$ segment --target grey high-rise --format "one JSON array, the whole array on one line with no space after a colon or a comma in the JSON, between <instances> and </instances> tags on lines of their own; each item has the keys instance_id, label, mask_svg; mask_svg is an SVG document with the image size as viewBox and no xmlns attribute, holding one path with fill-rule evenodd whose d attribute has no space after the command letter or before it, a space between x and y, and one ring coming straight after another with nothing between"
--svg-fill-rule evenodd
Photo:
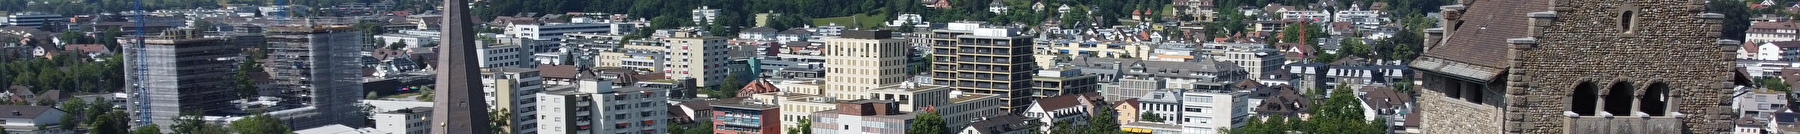
<instances>
[{"instance_id":1,"label":"grey high-rise","mask_svg":"<svg viewBox=\"0 0 1800 134\"><path fill-rule=\"evenodd\" d=\"M263 66L271 69L271 78L281 93L277 96L283 99L282 103L267 109L269 114L281 118L294 128L308 128L336 124L351 126L362 126L366 123L352 115L359 111L356 105L363 97L362 80L361 67L361 56L356 54L361 51L362 33L342 25L307 25L268 28L266 40L269 44L269 56L271 61Z\"/></svg>"},{"instance_id":2,"label":"grey high-rise","mask_svg":"<svg viewBox=\"0 0 1800 134\"><path fill-rule=\"evenodd\" d=\"M478 72L476 47L474 41L471 20L466 0L444 0L445 15L443 21L441 46L436 71L435 99L431 127L431 133L437 134L468 133L492 133L487 111L488 105L484 99L482 87Z\"/></svg>"},{"instance_id":3,"label":"grey high-rise","mask_svg":"<svg viewBox=\"0 0 1800 134\"><path fill-rule=\"evenodd\" d=\"M229 111L234 108L230 101L239 97L231 90L222 90L231 88L230 76L235 68L236 62L228 60L220 60L238 56L240 49L225 38L200 38L196 36L171 35L167 36L152 36L143 40L145 44L141 47L134 45L125 45L125 55L134 57L140 53L144 56L137 58L125 58L125 63L146 62L141 83L136 83L147 91L141 96L133 97L148 97L149 105L148 109L151 122L160 126L171 126L175 124L173 118L184 112L216 112ZM131 111L146 110L138 105L126 105ZM139 69L135 66L124 66L128 76L141 74L131 74L130 70ZM132 98L127 100L135 104L147 99ZM133 77L127 77L126 81L139 82ZM132 120L146 115L133 114ZM133 40L122 40L127 44L135 44Z\"/></svg>"}]
</instances>

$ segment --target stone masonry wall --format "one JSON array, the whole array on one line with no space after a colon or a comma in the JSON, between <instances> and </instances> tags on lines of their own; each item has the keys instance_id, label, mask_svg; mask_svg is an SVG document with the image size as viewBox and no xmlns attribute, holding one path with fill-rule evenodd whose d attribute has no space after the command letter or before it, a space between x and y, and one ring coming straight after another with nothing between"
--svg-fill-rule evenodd
<instances>
[{"instance_id":1,"label":"stone masonry wall","mask_svg":"<svg viewBox=\"0 0 1800 134\"><path fill-rule=\"evenodd\" d=\"M1558 0L1550 11L1554 11L1554 17L1537 17L1534 21L1533 39L1509 40L1514 43L1512 52L1514 59L1508 80L1506 126L1508 133L1566 133L1570 127L1584 124L1572 124L1571 119L1562 113L1570 108L1570 103L1595 103L1591 102L1569 102L1576 86L1587 81L1599 86L1599 95L1607 95L1616 83L1629 85L1633 95L1643 95L1647 87L1654 83L1664 83L1669 86L1674 112L1679 112L1682 116L1672 114L1662 118L1674 117L1680 120L1679 127L1655 128L1692 133L1728 132L1729 111L1725 102L1729 95L1733 50L1717 45L1720 26L1718 19L1703 18L1703 6L1700 0ZM1637 118L1628 113L1613 113L1622 118ZM1629 24L1622 24L1624 18L1632 18ZM1633 100L1634 112L1638 104Z\"/></svg>"}]
</instances>

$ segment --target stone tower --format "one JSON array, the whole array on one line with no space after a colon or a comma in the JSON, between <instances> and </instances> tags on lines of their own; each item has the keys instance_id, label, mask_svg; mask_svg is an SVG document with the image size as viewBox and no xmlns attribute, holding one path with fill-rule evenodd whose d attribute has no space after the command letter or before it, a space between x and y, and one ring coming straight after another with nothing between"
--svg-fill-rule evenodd
<instances>
[{"instance_id":1,"label":"stone tower","mask_svg":"<svg viewBox=\"0 0 1800 134\"><path fill-rule=\"evenodd\" d=\"M1429 133L1713 133L1729 131L1731 117L1728 105L1734 78L1733 57L1738 41L1718 39L1723 15L1704 12L1704 0L1532 0L1516 1L1464 0L1458 5L1443 6L1443 26L1428 30L1426 53L1410 65L1423 74L1419 103L1422 127Z\"/></svg>"},{"instance_id":2,"label":"stone tower","mask_svg":"<svg viewBox=\"0 0 1800 134\"><path fill-rule=\"evenodd\" d=\"M492 133L492 128L489 124L490 118L487 111L489 107L486 103L483 90L479 89L483 87L478 75L476 47L474 43L474 33L469 11L467 0L444 0L443 4L446 11L443 20L441 47L439 54L439 60L436 68L435 99L430 133L437 134Z\"/></svg>"}]
</instances>

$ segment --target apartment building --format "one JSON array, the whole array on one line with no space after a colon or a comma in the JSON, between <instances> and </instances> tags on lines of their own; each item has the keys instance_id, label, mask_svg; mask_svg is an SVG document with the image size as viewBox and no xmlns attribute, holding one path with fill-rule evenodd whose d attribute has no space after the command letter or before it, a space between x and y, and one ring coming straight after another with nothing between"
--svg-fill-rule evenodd
<instances>
[{"instance_id":1,"label":"apartment building","mask_svg":"<svg viewBox=\"0 0 1800 134\"><path fill-rule=\"evenodd\" d=\"M504 67L496 68L482 68L481 73L486 102L490 105L489 112L510 112L512 116L508 122L511 127L499 128L503 131L519 134L535 134L537 130L537 104L536 94L545 90L543 79L537 69Z\"/></svg>"},{"instance_id":2,"label":"apartment building","mask_svg":"<svg viewBox=\"0 0 1800 134\"><path fill-rule=\"evenodd\" d=\"M674 79L683 78L691 78L696 79L699 87L712 87L722 83L729 72L725 64L729 61L726 50L728 49L724 38L712 36L706 36L699 34L694 31L678 31L671 37L664 40L662 44L667 44L665 47L667 54L664 71L666 78Z\"/></svg>"},{"instance_id":3,"label":"apartment building","mask_svg":"<svg viewBox=\"0 0 1800 134\"><path fill-rule=\"evenodd\" d=\"M827 75L823 95L845 99L870 99L874 96L867 96L868 91L885 86L897 84L907 80L907 61L909 57L909 40L892 38L892 32L883 30L870 31L856 30L843 31L843 36L835 38L826 38L825 65Z\"/></svg>"}]
</instances>

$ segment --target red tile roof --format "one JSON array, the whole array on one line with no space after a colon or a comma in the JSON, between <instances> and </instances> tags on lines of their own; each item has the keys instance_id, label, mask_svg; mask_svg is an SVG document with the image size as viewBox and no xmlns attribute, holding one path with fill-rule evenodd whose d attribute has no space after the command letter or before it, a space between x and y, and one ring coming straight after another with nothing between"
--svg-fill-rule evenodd
<instances>
[{"instance_id":1,"label":"red tile roof","mask_svg":"<svg viewBox=\"0 0 1800 134\"><path fill-rule=\"evenodd\" d=\"M759 78L759 79L752 81L745 85L739 90L738 97L748 97L753 94L762 93L776 92L781 91L765 78Z\"/></svg>"},{"instance_id":2,"label":"red tile roof","mask_svg":"<svg viewBox=\"0 0 1800 134\"><path fill-rule=\"evenodd\" d=\"M104 46L105 45L97 44L71 44L69 45L65 45L63 49L66 50L71 50L84 52L95 53L107 53L111 51Z\"/></svg>"}]
</instances>

